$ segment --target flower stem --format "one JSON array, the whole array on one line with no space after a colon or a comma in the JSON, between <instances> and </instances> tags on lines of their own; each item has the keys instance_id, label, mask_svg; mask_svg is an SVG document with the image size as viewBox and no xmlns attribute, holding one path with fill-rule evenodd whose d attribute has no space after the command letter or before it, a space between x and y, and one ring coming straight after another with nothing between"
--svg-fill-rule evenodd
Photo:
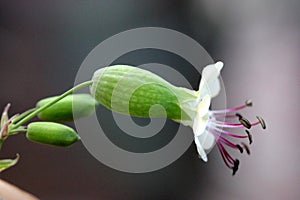
<instances>
[{"instance_id":1,"label":"flower stem","mask_svg":"<svg viewBox=\"0 0 300 200\"><path fill-rule=\"evenodd\" d=\"M15 124L16 123L31 113L37 109L38 108L34 108L30 109L24 112L18 116L16 117L12 120L12 124Z\"/></svg>"},{"instance_id":2,"label":"flower stem","mask_svg":"<svg viewBox=\"0 0 300 200\"><path fill-rule=\"evenodd\" d=\"M27 129L23 128L16 128L18 129L14 129L9 132L9 135L13 135L21 132L27 132Z\"/></svg>"},{"instance_id":3,"label":"flower stem","mask_svg":"<svg viewBox=\"0 0 300 200\"><path fill-rule=\"evenodd\" d=\"M17 123L14 125L12 125L12 130L16 129L24 124L41 112L52 105L59 101L65 97L69 95L75 91L79 90L80 89L88 86L92 84L94 82L92 81L87 81L78 85L67 91L52 101L39 108L27 115Z\"/></svg>"}]
</instances>

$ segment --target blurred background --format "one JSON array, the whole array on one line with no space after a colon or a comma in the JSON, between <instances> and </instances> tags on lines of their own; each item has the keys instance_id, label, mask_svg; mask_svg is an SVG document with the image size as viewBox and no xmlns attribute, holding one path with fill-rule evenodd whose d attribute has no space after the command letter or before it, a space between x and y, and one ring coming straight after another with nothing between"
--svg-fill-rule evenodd
<instances>
[{"instance_id":1,"label":"blurred background","mask_svg":"<svg viewBox=\"0 0 300 200\"><path fill-rule=\"evenodd\" d=\"M108 200L129 199L243 199L300 199L299 148L300 135L298 128L299 119L300 53L300 2L295 0L255 0L251 1L191 0L184 1L176 0L125 0L121 1L69 0L42 1L34 0L23 1L13 0L1 0L0 5L0 108L4 107L8 102L12 103L11 114L21 112L35 105L37 100L44 97L58 94L73 86L76 73L87 54L98 44L113 35L129 29L148 26L162 27L176 30L188 35L200 43L214 59L224 61L226 66L222 72L222 76L226 89L228 107L239 105L247 99L254 100L254 107L248 111L251 121L258 114L264 117L267 123L267 131L262 131L258 128L253 134L252 156L234 154L242 160L241 167L236 176L232 177L231 172L225 166L216 147L209 155L209 162L205 163L198 159L194 145L178 160L166 168L154 172L142 174L131 174L117 171L102 164L92 157L80 142L67 149L55 148L31 143L22 135L11 137L6 141L0 154L1 158L14 157L17 152L21 154L20 162L13 168L1 173L0 178L12 183L34 194L42 199L104 199ZM152 54L153 61L145 56L123 62L143 64L143 57L148 62L158 62ZM190 73L192 86L197 88L199 78ZM170 63L173 59L166 55L160 62Z\"/></svg>"}]
</instances>

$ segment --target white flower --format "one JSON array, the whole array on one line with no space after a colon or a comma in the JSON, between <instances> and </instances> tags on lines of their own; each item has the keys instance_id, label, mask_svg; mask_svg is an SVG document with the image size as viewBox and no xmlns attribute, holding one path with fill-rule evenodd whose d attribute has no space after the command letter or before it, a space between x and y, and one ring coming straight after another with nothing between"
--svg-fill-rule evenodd
<instances>
[{"instance_id":1,"label":"white flower","mask_svg":"<svg viewBox=\"0 0 300 200\"><path fill-rule=\"evenodd\" d=\"M191 126L193 129L195 142L199 156L206 162L208 160L206 151L211 149L216 143L226 165L233 170L233 175L238 170L239 160L232 158L224 146L239 150L242 154L244 148L249 155L250 152L248 146L242 142L241 145L233 143L229 138L248 138L251 145L252 137L249 131L247 129L245 135L241 135L228 131L223 130L223 128L245 128L249 129L253 126L259 125L260 123L265 130L265 123L261 117L257 117L258 121L254 123L251 123L240 114L236 113L236 111L241 110L252 105L251 101L247 101L244 105L237 107L223 110L211 111L209 108L211 104L211 98L217 96L220 91L220 79L219 81L220 72L223 67L223 62L219 62L205 67L202 72L202 78L200 82L199 89L197 92L197 100L194 102L189 102L189 108L184 110L191 115L192 120L187 122L181 122L184 124ZM238 119L238 123L227 122L230 119ZM196 109L191 109L191 107L196 107Z\"/></svg>"}]
</instances>

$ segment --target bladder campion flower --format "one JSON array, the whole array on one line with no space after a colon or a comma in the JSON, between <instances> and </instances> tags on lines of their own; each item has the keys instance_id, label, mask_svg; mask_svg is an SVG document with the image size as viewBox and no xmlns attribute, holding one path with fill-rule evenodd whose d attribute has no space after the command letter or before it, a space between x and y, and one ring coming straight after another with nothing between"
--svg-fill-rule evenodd
<instances>
[{"instance_id":1,"label":"bladder campion flower","mask_svg":"<svg viewBox=\"0 0 300 200\"><path fill-rule=\"evenodd\" d=\"M151 112L151 117L165 117L191 127L194 133L194 139L198 153L202 160L207 161L207 155L205 151L210 150L216 142L226 166L233 170L233 175L238 170L239 160L232 158L224 146L239 150L242 153L244 148L248 154L250 152L248 147L245 143L237 144L233 143L228 137L235 138L248 138L252 143L252 136L247 129L245 135L239 135L222 129L225 128L245 128L249 129L253 126L260 124L265 128L265 123L261 117L257 117L259 121L251 123L241 115L235 112L252 105L251 101L247 101L246 104L235 108L213 111L209 110L211 103L211 98L217 96L220 91L220 83L219 78L220 72L223 67L223 62L218 62L204 68L202 72L202 78L200 82L198 91L191 90L186 88L175 86L153 73L139 68L125 65L116 65L99 69L94 73L90 90L92 95L103 105L113 111L132 116L143 117L149 117L149 112L151 107L157 104L165 108L164 110L160 109ZM231 118L239 119L239 123L231 123L223 120Z\"/></svg>"},{"instance_id":2,"label":"bladder campion flower","mask_svg":"<svg viewBox=\"0 0 300 200\"><path fill-rule=\"evenodd\" d=\"M252 126L261 125L264 130L267 126L261 117L257 116L258 122L251 123L240 114L235 112L252 106L252 102L249 100L244 103L246 104L233 108L213 111L209 110L211 98L216 96L220 91L220 83L219 78L220 72L223 67L223 62L217 62L216 64L207 66L202 73L202 77L198 91L199 95L199 100L198 109L193 124L194 138L198 152L203 161L207 161L207 156L205 150L209 150L216 143L226 166L233 170L233 176L238 169L239 163L240 163L238 159L234 159L228 152L225 147L226 146L238 150L242 153L244 148L249 155L250 153L249 147L243 142L241 144L236 144L229 140L229 138L248 138L251 145L252 141L252 136L248 130L245 130L246 134L244 135L237 134L230 131L223 130L223 128L243 128L250 129ZM234 118L238 119L239 123L226 122L229 118Z\"/></svg>"}]
</instances>

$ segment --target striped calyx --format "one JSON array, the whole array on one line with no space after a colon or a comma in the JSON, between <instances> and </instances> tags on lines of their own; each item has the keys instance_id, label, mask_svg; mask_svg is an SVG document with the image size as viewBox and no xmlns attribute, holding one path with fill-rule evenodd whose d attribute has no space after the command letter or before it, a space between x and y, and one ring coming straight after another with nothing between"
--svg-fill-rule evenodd
<instances>
[{"instance_id":1,"label":"striped calyx","mask_svg":"<svg viewBox=\"0 0 300 200\"><path fill-rule=\"evenodd\" d=\"M92 78L93 83L90 89L92 96L103 105L113 111L131 116L142 117L166 117L170 119L181 121L182 120L186 120L190 118L182 107L182 103L190 98L195 98L193 91L183 88L175 87L160 77L153 73L139 68L125 65L115 65L97 70Z\"/></svg>"}]
</instances>

